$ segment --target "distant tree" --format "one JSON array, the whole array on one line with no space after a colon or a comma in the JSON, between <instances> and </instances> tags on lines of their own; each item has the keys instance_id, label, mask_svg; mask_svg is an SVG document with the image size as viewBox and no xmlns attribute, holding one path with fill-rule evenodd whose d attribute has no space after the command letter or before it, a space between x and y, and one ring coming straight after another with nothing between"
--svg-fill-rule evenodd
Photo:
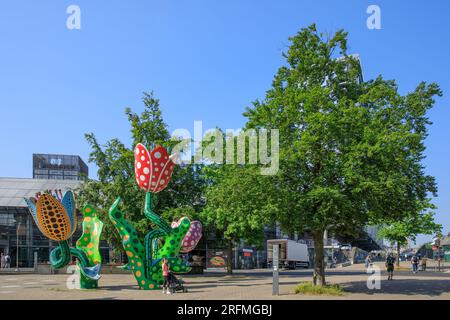
<instances>
[{"instance_id":1,"label":"distant tree","mask_svg":"<svg viewBox=\"0 0 450 320\"><path fill-rule=\"evenodd\" d=\"M393 221L389 224L383 225L379 232L379 237L396 244L397 248L397 266L400 266L400 248L407 244L408 240L416 241L416 235L423 234L429 235L434 234L440 234L443 226L434 222L434 214L430 212L424 214L414 215L406 217L399 221Z\"/></svg>"}]
</instances>

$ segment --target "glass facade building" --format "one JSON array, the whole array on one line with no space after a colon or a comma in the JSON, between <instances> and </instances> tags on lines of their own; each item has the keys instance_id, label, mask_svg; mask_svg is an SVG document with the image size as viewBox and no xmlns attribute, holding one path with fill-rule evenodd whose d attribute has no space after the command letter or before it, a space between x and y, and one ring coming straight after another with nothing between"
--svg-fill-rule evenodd
<instances>
[{"instance_id":1,"label":"glass facade building","mask_svg":"<svg viewBox=\"0 0 450 320\"><path fill-rule=\"evenodd\" d=\"M89 175L88 167L85 163L79 156L75 155L42 154L33 154L33 178L36 179L68 180L82 180Z\"/></svg>"},{"instance_id":2,"label":"glass facade building","mask_svg":"<svg viewBox=\"0 0 450 320\"><path fill-rule=\"evenodd\" d=\"M42 235L28 210L24 201L23 197L29 198L44 190L60 190L64 192L71 189L75 189L80 182L73 180L46 180L28 179L0 178L0 252L9 254L11 258L11 267L15 269L17 259L19 268L31 268L34 264L34 255L37 253L38 262L48 262L51 250L57 246L56 242L50 240ZM104 262L108 262L110 258L110 249L106 241L100 241L100 252ZM73 246L82 233L81 227L79 225L72 238ZM82 216L78 212L78 220L81 225Z\"/></svg>"}]
</instances>

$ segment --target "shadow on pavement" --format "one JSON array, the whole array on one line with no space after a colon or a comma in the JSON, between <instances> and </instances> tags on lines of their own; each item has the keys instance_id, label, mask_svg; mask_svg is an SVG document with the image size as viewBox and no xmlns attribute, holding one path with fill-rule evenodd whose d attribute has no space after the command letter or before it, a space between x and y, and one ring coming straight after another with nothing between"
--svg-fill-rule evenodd
<instances>
[{"instance_id":1,"label":"shadow on pavement","mask_svg":"<svg viewBox=\"0 0 450 320\"><path fill-rule=\"evenodd\" d=\"M102 290L115 291L128 290L139 290L139 287L136 285L103 285L100 287L99 285L99 289Z\"/></svg>"},{"instance_id":2,"label":"shadow on pavement","mask_svg":"<svg viewBox=\"0 0 450 320\"><path fill-rule=\"evenodd\" d=\"M438 296L444 293L450 292L450 280L426 280L420 279L416 280L408 279L401 279L395 280L395 276L393 281L382 280L380 289L376 289L372 290L368 289L365 281L349 282L342 284L342 286L347 293L360 293L372 295L375 294L393 294L416 295Z\"/></svg>"}]
</instances>

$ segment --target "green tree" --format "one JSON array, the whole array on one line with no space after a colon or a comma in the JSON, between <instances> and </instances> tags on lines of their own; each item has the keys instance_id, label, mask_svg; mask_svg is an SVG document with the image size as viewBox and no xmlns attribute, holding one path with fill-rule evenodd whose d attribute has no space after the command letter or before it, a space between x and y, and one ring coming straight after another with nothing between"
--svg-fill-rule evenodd
<instances>
[{"instance_id":1,"label":"green tree","mask_svg":"<svg viewBox=\"0 0 450 320\"><path fill-rule=\"evenodd\" d=\"M204 168L204 172L208 185L205 192L207 202L202 214L203 221L208 225L213 226L216 231L221 237L227 249L227 273L231 275L233 266L233 246L243 241L248 244L260 247L264 239L264 226L271 222L269 217L276 209L275 203L276 199L270 191L269 177L260 175L259 168L252 166L226 165L211 165Z\"/></svg>"},{"instance_id":2,"label":"green tree","mask_svg":"<svg viewBox=\"0 0 450 320\"><path fill-rule=\"evenodd\" d=\"M430 212L424 214L414 215L406 217L399 221L392 221L391 223L383 225L379 232L379 237L396 244L397 248L397 266L400 266L400 250L401 246L406 245L409 240L415 241L417 234L424 234L428 235L435 234L440 234L443 226L434 222L434 214Z\"/></svg>"},{"instance_id":3,"label":"green tree","mask_svg":"<svg viewBox=\"0 0 450 320\"><path fill-rule=\"evenodd\" d=\"M138 188L135 180L134 165L134 147L139 141L149 148L156 144L164 145L167 149L172 147L179 141L171 140L167 126L162 117L159 100L153 97L153 93L144 93L143 99L144 109L140 115L127 108L125 112L131 126L131 147L127 146L117 139L111 139L102 147L93 133L86 134L86 138L92 149L89 160L98 167L98 179L91 179L82 184L77 192L79 201L83 203L89 203L97 208L99 217L105 224L104 238L115 248L122 250L119 237L108 217L108 210L119 195L123 200L123 208L127 215L127 219L140 234L144 235L150 228L150 222L142 214L144 206L144 200L145 192ZM202 168L195 165L187 165L182 167L176 166L174 170L170 184L162 193L155 195L154 200L154 211L160 213L166 218L176 218L175 208L183 208L189 212L200 212L204 204L202 180L199 174Z\"/></svg>"},{"instance_id":4,"label":"green tree","mask_svg":"<svg viewBox=\"0 0 450 320\"><path fill-rule=\"evenodd\" d=\"M326 38L311 25L290 38L291 44L284 56L286 64L279 69L263 101L256 100L244 114L248 119L247 128L280 129L280 170L276 176L278 193L282 199L277 218L285 230L311 234L315 245L314 284L325 285L323 238L325 230L330 234L353 234L368 223L380 223L417 215L430 207L428 195L437 192L434 178L424 174L422 160L425 147L423 141L427 134L428 119L425 112L433 106L433 97L442 93L436 84L427 85L423 82L413 92L403 96L399 94L395 81L387 81L379 77L366 83L361 81L361 68L359 60L347 53L347 33L341 30Z\"/></svg>"}]
</instances>

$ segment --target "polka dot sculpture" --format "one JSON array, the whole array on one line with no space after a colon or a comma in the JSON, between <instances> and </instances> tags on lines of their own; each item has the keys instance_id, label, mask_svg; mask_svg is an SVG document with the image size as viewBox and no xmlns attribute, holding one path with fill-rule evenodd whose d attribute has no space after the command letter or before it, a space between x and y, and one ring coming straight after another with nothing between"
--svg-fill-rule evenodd
<instances>
[{"instance_id":1,"label":"polka dot sculpture","mask_svg":"<svg viewBox=\"0 0 450 320\"><path fill-rule=\"evenodd\" d=\"M191 221L191 225L190 228L187 233L182 242L182 247L180 251L180 252L185 253L187 253L191 251L196 247L202 236L202 225L200 221ZM176 222L172 222L171 227L173 228L179 226L181 223L183 218Z\"/></svg>"},{"instance_id":2,"label":"polka dot sculpture","mask_svg":"<svg viewBox=\"0 0 450 320\"><path fill-rule=\"evenodd\" d=\"M132 271L141 290L158 290L163 283L162 267L161 263L163 258L168 258L171 271L178 273L185 273L190 271L190 266L178 256L183 246L183 242L192 225L188 217L184 217L173 227L153 211L153 195L162 191L166 188L170 180L175 165L165 148L157 145L150 153L143 144L138 144L135 149L135 168L136 180L139 187L146 191L144 211L144 215L155 225L157 229L150 230L146 235L143 243L139 237L137 232L125 218L123 213L119 208L121 198L117 199L110 209L109 216L122 240L122 244L128 257L128 266Z\"/></svg>"},{"instance_id":3,"label":"polka dot sculpture","mask_svg":"<svg viewBox=\"0 0 450 320\"><path fill-rule=\"evenodd\" d=\"M30 212L40 231L48 238L58 243L58 247L53 250L50 254L50 263L54 269L60 269L68 265L71 261L73 255L77 260L77 265L80 271L80 288L85 289L97 288L100 275L101 258L99 252L99 239L104 224L97 218L94 208L87 204L83 209L83 233L80 239L77 241L76 248L69 248L68 239L72 236L76 229L77 224L76 217L75 197L72 191L68 191L64 195L61 200L58 194L54 194L44 193L37 198L24 198Z\"/></svg>"}]
</instances>

